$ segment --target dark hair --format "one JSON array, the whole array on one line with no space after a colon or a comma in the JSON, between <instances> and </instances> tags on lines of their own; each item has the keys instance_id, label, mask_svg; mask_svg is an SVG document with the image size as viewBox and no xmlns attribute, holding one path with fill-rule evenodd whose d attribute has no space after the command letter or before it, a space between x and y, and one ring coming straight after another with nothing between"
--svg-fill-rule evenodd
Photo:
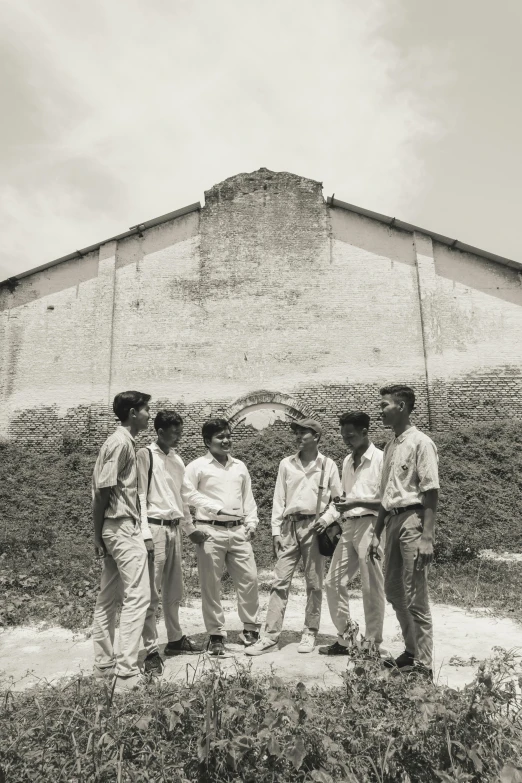
<instances>
[{"instance_id":1,"label":"dark hair","mask_svg":"<svg viewBox=\"0 0 522 783\"><path fill-rule=\"evenodd\" d=\"M151 395L136 391L126 391L115 395L113 402L113 411L117 418L123 423L129 418L130 410L133 409L139 410L145 406L151 398Z\"/></svg>"},{"instance_id":2,"label":"dark hair","mask_svg":"<svg viewBox=\"0 0 522 783\"><path fill-rule=\"evenodd\" d=\"M176 411L170 410L159 410L154 420L154 427L156 432L160 429L166 429L172 426L183 426L183 419Z\"/></svg>"},{"instance_id":3,"label":"dark hair","mask_svg":"<svg viewBox=\"0 0 522 783\"><path fill-rule=\"evenodd\" d=\"M392 396L397 401L401 401L405 403L410 413L413 409L415 404L415 394L412 388L405 385L398 384L394 385L386 386L380 389L380 393L382 396L387 395Z\"/></svg>"},{"instance_id":4,"label":"dark hair","mask_svg":"<svg viewBox=\"0 0 522 783\"><path fill-rule=\"evenodd\" d=\"M202 436L205 443L212 440L212 437L216 434L224 430L231 430L229 422L223 418L213 418L205 422L202 427Z\"/></svg>"},{"instance_id":5,"label":"dark hair","mask_svg":"<svg viewBox=\"0 0 522 783\"><path fill-rule=\"evenodd\" d=\"M339 418L339 424L341 427L347 424L352 424L356 430L361 430L364 428L368 430L370 426L370 417L367 413L360 411L344 412Z\"/></svg>"}]
</instances>

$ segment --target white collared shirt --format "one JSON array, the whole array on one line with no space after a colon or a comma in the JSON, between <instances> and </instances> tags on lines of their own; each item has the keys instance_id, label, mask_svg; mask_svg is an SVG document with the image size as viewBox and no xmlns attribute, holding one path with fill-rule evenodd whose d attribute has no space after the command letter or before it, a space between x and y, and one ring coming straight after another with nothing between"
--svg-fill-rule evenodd
<instances>
[{"instance_id":1,"label":"white collared shirt","mask_svg":"<svg viewBox=\"0 0 522 783\"><path fill-rule=\"evenodd\" d=\"M429 436L419 430L414 425L387 443L384 450L383 468L381 489L383 507L389 511L395 508L403 507L420 503L424 504L424 492L433 489L439 489L438 462L437 448Z\"/></svg>"},{"instance_id":2,"label":"white collared shirt","mask_svg":"<svg viewBox=\"0 0 522 783\"><path fill-rule=\"evenodd\" d=\"M147 448L142 448L137 452L138 488L141 509L140 520L142 533L145 540L153 538L146 517L165 520L180 519L180 528L188 536L196 529L192 522L189 506L204 507L217 513L224 506L197 492L186 476L186 470L183 461L175 449L170 449L167 455L155 441ZM148 485L150 455L152 455L152 474L149 488Z\"/></svg>"},{"instance_id":3,"label":"white collared shirt","mask_svg":"<svg viewBox=\"0 0 522 783\"><path fill-rule=\"evenodd\" d=\"M252 492L250 475L245 464L240 460L228 455L225 466L217 460L209 453L189 463L186 469L187 477L196 490L217 503L220 508L226 508L236 512L238 516L245 515L244 524L254 531L257 527L258 521L257 507ZM203 509L198 509L197 518L203 520L212 520L217 519L226 521L235 518L228 516L209 512Z\"/></svg>"},{"instance_id":4,"label":"white collared shirt","mask_svg":"<svg viewBox=\"0 0 522 783\"><path fill-rule=\"evenodd\" d=\"M348 454L343 463L342 476L342 488L346 495L346 501L357 500L380 503L381 495L380 490L383 460L383 452L371 442L362 457L356 470L354 466L353 454ZM377 516L378 511L369 509L362 506L358 506L344 513L343 519L365 515ZM330 508L332 513L330 519L338 519L340 515L332 504Z\"/></svg>"},{"instance_id":5,"label":"white collared shirt","mask_svg":"<svg viewBox=\"0 0 522 783\"><path fill-rule=\"evenodd\" d=\"M330 512L329 505L331 496L340 495L340 480L337 466L332 459L327 458L320 451L316 459L304 467L298 453L283 459L280 464L274 493L272 513L272 536L279 535L283 518L291 514L299 513L312 515L316 513L320 477L323 460L327 459L324 480L324 487L320 509L322 517L329 520Z\"/></svg>"}]
</instances>

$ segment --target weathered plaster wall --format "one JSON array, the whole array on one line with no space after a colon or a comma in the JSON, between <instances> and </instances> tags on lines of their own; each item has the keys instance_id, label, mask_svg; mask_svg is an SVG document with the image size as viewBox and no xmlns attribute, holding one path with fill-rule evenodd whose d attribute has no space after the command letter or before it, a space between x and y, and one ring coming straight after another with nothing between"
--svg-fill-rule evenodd
<instances>
[{"instance_id":1,"label":"weathered plaster wall","mask_svg":"<svg viewBox=\"0 0 522 783\"><path fill-rule=\"evenodd\" d=\"M153 394L155 408L162 404L175 405L186 418L187 440L199 448L199 428L204 417L234 409L234 401L264 388L290 397L304 410L313 412L333 427L341 411L358 406L378 415L378 389L384 382L411 382L418 394L417 421L421 426L448 427L455 417L468 419L522 417L520 362L522 355L522 284L517 271L432 241L428 235L403 231L324 202L320 183L286 173L260 171L233 177L207 191L205 207L121 240L108 242L89 255L23 278L14 290L0 289L0 400L3 412L1 433L41 439L68 430L98 442L115 423L109 407L116 391L134 387Z\"/></svg>"}]
</instances>

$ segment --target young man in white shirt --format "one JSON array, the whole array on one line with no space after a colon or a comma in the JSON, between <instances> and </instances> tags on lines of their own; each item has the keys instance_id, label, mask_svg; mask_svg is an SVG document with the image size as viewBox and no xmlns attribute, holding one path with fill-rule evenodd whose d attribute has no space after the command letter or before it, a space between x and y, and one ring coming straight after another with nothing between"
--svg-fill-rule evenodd
<instances>
[{"instance_id":1,"label":"young man in white shirt","mask_svg":"<svg viewBox=\"0 0 522 783\"><path fill-rule=\"evenodd\" d=\"M385 666L408 672L412 671L431 680L433 676L433 630L428 591L428 570L433 560L434 531L439 489L438 460L437 448L429 436L417 429L409 420L416 401L414 391L409 386L393 385L380 389L383 425L393 428L395 437L387 443L384 452L381 492L382 499L368 556L372 562L380 558L380 539L386 524L385 556L386 560L385 587L386 598L392 604L400 624L405 644L405 651L394 660L385 661Z\"/></svg>"},{"instance_id":2,"label":"young man in white shirt","mask_svg":"<svg viewBox=\"0 0 522 783\"><path fill-rule=\"evenodd\" d=\"M362 649L368 656L377 652L382 641L385 606L384 581L380 561L368 562L367 555L380 503L380 489L383 454L369 439L370 416L362 411L344 413L339 420L343 442L352 450L343 462L342 479L343 498L335 504L336 514L340 519L342 535L334 552L325 582L325 587L330 613L338 634L337 641L332 645L319 648L319 653L327 655L349 655L356 646L358 625L351 620L349 605L349 584L360 570L365 622L365 635L362 641Z\"/></svg>"},{"instance_id":3,"label":"young man in white shirt","mask_svg":"<svg viewBox=\"0 0 522 783\"><path fill-rule=\"evenodd\" d=\"M143 640L147 653L144 664L145 673L160 675L163 669L163 663L159 653L157 641L156 614L161 594L168 642L164 650L166 656L202 653L202 649L182 632L179 619L179 609L183 594L182 553L182 538L180 530L195 544L202 544L209 536L202 530L197 530L193 524L189 506L193 506L218 516L226 511L224 504L211 499L196 491L186 477L184 462L176 451L183 432L183 420L176 411L160 410L155 417L154 426L157 433L157 441L137 452L138 485L141 513L141 529L149 554L149 569L151 593L151 601L146 615L143 633Z\"/></svg>"},{"instance_id":4,"label":"young man in white shirt","mask_svg":"<svg viewBox=\"0 0 522 783\"><path fill-rule=\"evenodd\" d=\"M272 517L272 529L274 552L278 559L267 612L264 636L255 644L246 650L247 655L260 655L277 650L293 575L302 556L307 592L307 601L304 626L301 641L297 648L300 653L313 652L320 622L324 568L324 559L319 550L315 519L321 473L324 464L325 470L323 479L324 489L320 503L321 520L327 527L336 515L336 511L329 508L330 498L341 494L339 474L336 464L319 452L318 447L322 432L321 424L311 419L305 419L291 424L296 437L297 453L281 460L274 494Z\"/></svg>"},{"instance_id":5,"label":"young man in white shirt","mask_svg":"<svg viewBox=\"0 0 522 783\"><path fill-rule=\"evenodd\" d=\"M202 609L205 625L210 637L208 651L210 655L221 656L225 654L224 642L226 638L225 621L221 600L221 580L225 565L235 585L238 603L238 613L244 627L239 639L246 647L259 639L259 604L257 571L251 541L254 537L258 522L257 508L252 492L250 475L244 463L230 455L232 441L230 426L225 419L217 418L206 421L202 428L203 440L208 449L206 454L187 465L187 477L196 490L228 510L219 516L201 509L197 513L195 521L198 531L205 532L206 540L197 546L197 557L202 599Z\"/></svg>"}]
</instances>

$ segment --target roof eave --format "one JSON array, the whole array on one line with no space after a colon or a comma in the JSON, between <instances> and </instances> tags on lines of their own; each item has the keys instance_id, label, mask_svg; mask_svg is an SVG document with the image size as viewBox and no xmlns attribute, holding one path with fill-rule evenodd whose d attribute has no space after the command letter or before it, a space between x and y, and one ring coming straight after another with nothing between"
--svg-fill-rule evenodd
<instances>
[{"instance_id":1,"label":"roof eave","mask_svg":"<svg viewBox=\"0 0 522 783\"><path fill-rule=\"evenodd\" d=\"M19 280L50 268L67 261L80 258L98 249L102 246L112 241L118 241L136 235L140 235L145 230L159 225L192 212L201 210L201 205L199 201L187 206L155 218L138 224L125 232L107 239L54 260L18 274L0 282L0 286L7 285L11 285Z\"/></svg>"},{"instance_id":2,"label":"roof eave","mask_svg":"<svg viewBox=\"0 0 522 783\"><path fill-rule=\"evenodd\" d=\"M522 263L472 246L455 239L450 238L427 229L378 213L338 200L334 196L326 198L329 206L347 210L380 222L391 227L410 232L417 232L429 236L436 241L463 252L467 252L497 263L517 270L522 272Z\"/></svg>"}]
</instances>

